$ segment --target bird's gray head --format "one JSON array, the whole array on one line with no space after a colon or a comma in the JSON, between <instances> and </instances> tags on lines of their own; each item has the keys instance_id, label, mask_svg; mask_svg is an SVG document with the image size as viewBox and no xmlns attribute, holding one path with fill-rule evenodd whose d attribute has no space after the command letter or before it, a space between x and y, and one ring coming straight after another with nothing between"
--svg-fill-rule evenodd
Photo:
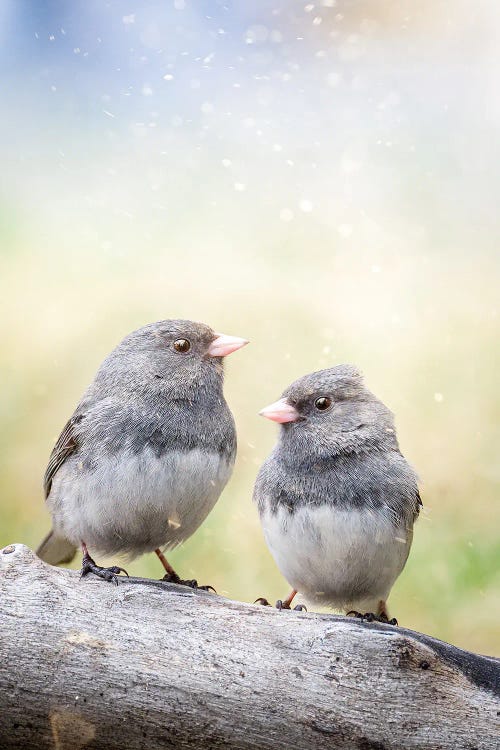
<instances>
[{"instance_id":1,"label":"bird's gray head","mask_svg":"<svg viewBox=\"0 0 500 750\"><path fill-rule=\"evenodd\" d=\"M144 391L150 394L159 393L166 395L170 393L180 398L190 398L194 393L216 385L222 386L223 374L223 358L248 343L245 339L216 333L208 325L188 320L165 320L147 325L127 335L103 362L96 376L95 385L109 391Z\"/></svg>"},{"instance_id":2,"label":"bird's gray head","mask_svg":"<svg viewBox=\"0 0 500 750\"><path fill-rule=\"evenodd\" d=\"M282 425L281 442L299 460L303 452L310 457L326 457L342 453L362 452L374 449L385 450L398 447L393 416L389 409L365 387L361 373L353 365L339 365L332 368L309 374L297 380L284 391L281 399L262 410L260 414Z\"/></svg>"}]
</instances>

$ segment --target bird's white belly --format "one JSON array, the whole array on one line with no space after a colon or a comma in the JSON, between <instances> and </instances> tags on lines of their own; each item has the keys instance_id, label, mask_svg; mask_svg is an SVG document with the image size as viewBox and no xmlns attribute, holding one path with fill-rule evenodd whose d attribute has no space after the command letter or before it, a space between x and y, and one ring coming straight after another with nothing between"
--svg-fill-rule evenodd
<instances>
[{"instance_id":1,"label":"bird's white belly","mask_svg":"<svg viewBox=\"0 0 500 750\"><path fill-rule=\"evenodd\" d=\"M104 554L125 554L131 557L159 547L172 547L188 538L200 525L213 507L230 476L233 463L215 453L197 450L186 452L171 452L159 458L146 448L142 453L129 456L126 462L109 457L100 461L94 471L84 470L82 464L75 460L64 464L55 477L49 499L54 518L55 529L77 545L83 540L91 550Z\"/></svg>"},{"instance_id":2,"label":"bird's white belly","mask_svg":"<svg viewBox=\"0 0 500 750\"><path fill-rule=\"evenodd\" d=\"M265 538L279 568L289 583L310 601L346 610L373 611L379 600L385 600L394 582L404 566L412 540L412 531L404 528L396 529L382 514L367 510L339 510L329 505L301 507L292 513L281 507L274 513L267 508L262 517Z\"/></svg>"}]
</instances>

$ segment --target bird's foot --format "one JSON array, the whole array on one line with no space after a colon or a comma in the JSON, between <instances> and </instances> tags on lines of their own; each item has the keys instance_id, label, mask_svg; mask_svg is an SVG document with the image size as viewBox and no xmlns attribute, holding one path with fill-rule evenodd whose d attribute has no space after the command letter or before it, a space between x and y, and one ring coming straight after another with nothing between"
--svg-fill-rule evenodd
<instances>
[{"instance_id":1,"label":"bird's foot","mask_svg":"<svg viewBox=\"0 0 500 750\"><path fill-rule=\"evenodd\" d=\"M166 573L161 580L166 582L173 583L178 585L185 586L197 590L212 591L215 593L217 593L214 587L207 585L198 585L197 579L182 579L175 573Z\"/></svg>"},{"instance_id":2,"label":"bird's foot","mask_svg":"<svg viewBox=\"0 0 500 750\"><path fill-rule=\"evenodd\" d=\"M354 617L361 620L369 622L377 622L397 626L398 622L396 618L389 619L385 613L381 613L380 615L376 615L375 613L369 612L363 614L354 610L350 610L346 615L347 616Z\"/></svg>"},{"instance_id":3,"label":"bird's foot","mask_svg":"<svg viewBox=\"0 0 500 750\"><path fill-rule=\"evenodd\" d=\"M118 585L118 574L123 573L129 578L128 574L126 570L118 566L104 567L97 565L93 559L87 554L85 554L82 561L82 567L80 573L80 577L82 578L91 573L109 582L112 582Z\"/></svg>"},{"instance_id":4,"label":"bird's foot","mask_svg":"<svg viewBox=\"0 0 500 750\"><path fill-rule=\"evenodd\" d=\"M275 606L279 611L284 610L291 610L292 608L289 603L285 600L277 600ZM299 603L293 607L293 611L308 611L305 605Z\"/></svg>"},{"instance_id":5,"label":"bird's foot","mask_svg":"<svg viewBox=\"0 0 500 750\"><path fill-rule=\"evenodd\" d=\"M285 601L277 600L275 608L279 610L291 610L290 604ZM259 597L254 603L259 604L263 606L272 606L267 599L263 597ZM298 604L293 607L293 611L307 611L306 605Z\"/></svg>"}]
</instances>

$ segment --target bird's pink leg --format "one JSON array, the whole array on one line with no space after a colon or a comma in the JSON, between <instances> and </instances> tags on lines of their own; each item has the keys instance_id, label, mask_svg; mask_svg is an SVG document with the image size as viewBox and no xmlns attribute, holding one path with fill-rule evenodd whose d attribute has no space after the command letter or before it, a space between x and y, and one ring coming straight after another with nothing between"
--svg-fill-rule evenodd
<instances>
[{"instance_id":1,"label":"bird's pink leg","mask_svg":"<svg viewBox=\"0 0 500 750\"><path fill-rule=\"evenodd\" d=\"M297 590L293 589L285 600L277 600L275 607L279 610L290 610L292 602L297 593ZM264 606L270 606L269 601L263 597L259 597L254 603L260 604ZM302 611L306 610L306 606L299 604L294 607L294 611Z\"/></svg>"},{"instance_id":2,"label":"bird's pink leg","mask_svg":"<svg viewBox=\"0 0 500 750\"><path fill-rule=\"evenodd\" d=\"M156 547L155 552L163 566L166 572L162 580L171 583L187 586L194 589L211 590L215 592L215 589L211 586L199 586L195 579L189 580L184 580L180 578L168 561L162 551Z\"/></svg>"},{"instance_id":3,"label":"bird's pink leg","mask_svg":"<svg viewBox=\"0 0 500 750\"><path fill-rule=\"evenodd\" d=\"M291 608L291 604L293 600L297 593L297 590L293 589L292 589L288 596L285 600L280 600L279 599L275 606L279 609L289 609Z\"/></svg>"},{"instance_id":4,"label":"bird's pink leg","mask_svg":"<svg viewBox=\"0 0 500 750\"><path fill-rule=\"evenodd\" d=\"M166 558L162 551L158 547L155 552L164 568L167 574L173 577L178 577L175 571Z\"/></svg>"}]
</instances>

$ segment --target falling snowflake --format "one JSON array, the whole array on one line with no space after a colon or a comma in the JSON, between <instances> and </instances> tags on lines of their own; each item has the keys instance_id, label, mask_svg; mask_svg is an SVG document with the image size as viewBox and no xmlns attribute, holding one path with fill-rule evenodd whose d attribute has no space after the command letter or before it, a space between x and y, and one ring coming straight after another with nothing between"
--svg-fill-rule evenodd
<instances>
[{"instance_id":1,"label":"falling snowflake","mask_svg":"<svg viewBox=\"0 0 500 750\"><path fill-rule=\"evenodd\" d=\"M288 222L290 221L294 218L294 214L292 210L288 208L285 208L280 211L279 217L281 221Z\"/></svg>"}]
</instances>

